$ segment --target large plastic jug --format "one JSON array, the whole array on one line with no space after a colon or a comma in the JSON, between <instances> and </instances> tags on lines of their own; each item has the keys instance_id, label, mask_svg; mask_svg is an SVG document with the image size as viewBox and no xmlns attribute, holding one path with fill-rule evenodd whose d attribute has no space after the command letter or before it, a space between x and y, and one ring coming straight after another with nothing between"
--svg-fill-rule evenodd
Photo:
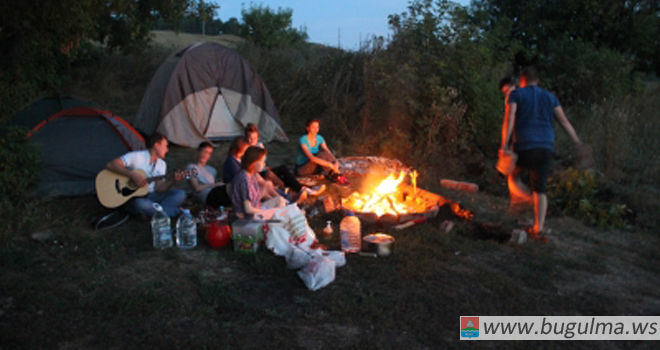
<instances>
[{"instance_id":1,"label":"large plastic jug","mask_svg":"<svg viewBox=\"0 0 660 350\"><path fill-rule=\"evenodd\" d=\"M190 209L182 209L179 217L176 224L176 245L181 249L191 249L197 246L197 235L196 224L195 220L189 210Z\"/></svg>"},{"instance_id":2,"label":"large plastic jug","mask_svg":"<svg viewBox=\"0 0 660 350\"><path fill-rule=\"evenodd\" d=\"M156 211L151 220L151 227L152 231L153 243L154 248L159 249L165 249L173 246L173 242L169 216L165 212L163 208L157 203L153 203L153 206Z\"/></svg>"},{"instance_id":3,"label":"large plastic jug","mask_svg":"<svg viewBox=\"0 0 660 350\"><path fill-rule=\"evenodd\" d=\"M352 212L348 212L345 217L341 220L340 225L340 231L341 247L342 251L349 253L355 253L361 251L361 224L359 219Z\"/></svg>"}]
</instances>

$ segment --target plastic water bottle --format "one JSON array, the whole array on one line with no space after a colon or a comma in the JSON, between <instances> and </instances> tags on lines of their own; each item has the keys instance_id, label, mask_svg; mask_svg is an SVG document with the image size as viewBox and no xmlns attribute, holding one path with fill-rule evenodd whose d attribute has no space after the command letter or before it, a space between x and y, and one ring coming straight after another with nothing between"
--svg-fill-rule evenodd
<instances>
[{"instance_id":1,"label":"plastic water bottle","mask_svg":"<svg viewBox=\"0 0 660 350\"><path fill-rule=\"evenodd\" d=\"M189 209L181 209L181 213L176 223L176 244L178 248L183 249L191 249L197 246L197 234L196 223Z\"/></svg>"},{"instance_id":2,"label":"plastic water bottle","mask_svg":"<svg viewBox=\"0 0 660 350\"><path fill-rule=\"evenodd\" d=\"M355 253L361 251L361 224L359 219L352 212L348 212L345 217L341 220L340 225L340 230L341 248L343 252L350 253Z\"/></svg>"},{"instance_id":3,"label":"plastic water bottle","mask_svg":"<svg viewBox=\"0 0 660 350\"><path fill-rule=\"evenodd\" d=\"M173 246L173 242L169 216L165 213L163 208L157 203L154 203L153 206L156 211L151 220L151 224L153 240L153 244L154 248L159 249L165 249Z\"/></svg>"}]
</instances>

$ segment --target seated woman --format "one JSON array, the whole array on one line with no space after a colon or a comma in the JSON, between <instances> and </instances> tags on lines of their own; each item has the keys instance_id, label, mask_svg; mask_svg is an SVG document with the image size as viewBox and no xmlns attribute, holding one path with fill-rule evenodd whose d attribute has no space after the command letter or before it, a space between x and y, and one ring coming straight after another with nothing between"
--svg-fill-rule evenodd
<instances>
[{"instance_id":1,"label":"seated woman","mask_svg":"<svg viewBox=\"0 0 660 350\"><path fill-rule=\"evenodd\" d=\"M302 185L285 165L281 165L275 168L271 168L266 165L265 169L259 174L262 178L273 183L273 184L277 189L284 190L286 186L289 188L300 196L312 195L313 196L320 194L325 190L325 184L319 187L311 188ZM249 145L259 147L265 149L264 145L259 140L259 132L257 126L249 122L245 129L245 137ZM281 191L277 191L282 195L287 196Z\"/></svg>"},{"instance_id":2,"label":"seated woman","mask_svg":"<svg viewBox=\"0 0 660 350\"><path fill-rule=\"evenodd\" d=\"M300 137L296 165L296 172L298 176L306 176L314 174L323 173L331 180L340 184L347 184L346 178L340 174L338 161L329 149L323 137L318 134L320 127L320 121L317 119L312 119L306 122L306 128L307 134Z\"/></svg>"},{"instance_id":3,"label":"seated woman","mask_svg":"<svg viewBox=\"0 0 660 350\"><path fill-rule=\"evenodd\" d=\"M228 155L223 165L223 181L230 184L233 180L242 170L241 163L241 159L249 145L246 139L242 137L235 138L230 147ZM280 195L271 181L266 180L257 173L257 181L263 196L270 198Z\"/></svg>"},{"instance_id":4,"label":"seated woman","mask_svg":"<svg viewBox=\"0 0 660 350\"><path fill-rule=\"evenodd\" d=\"M239 173L241 172L241 158L244 154L246 150L249 146L248 142L241 136L235 138L230 146L228 154L223 164L223 172L222 177L224 182L228 184L232 182L233 178Z\"/></svg>"},{"instance_id":5,"label":"seated woman","mask_svg":"<svg viewBox=\"0 0 660 350\"><path fill-rule=\"evenodd\" d=\"M234 177L231 186L231 198L234 212L238 218L246 218L261 217L268 219L274 214L274 208L280 207L286 204L285 200L279 196L269 198L266 202L262 203L263 193L259 187L258 178L258 173L265 165L266 150L258 147L249 147L245 152L241 160L241 172Z\"/></svg>"},{"instance_id":6,"label":"seated woman","mask_svg":"<svg viewBox=\"0 0 660 350\"><path fill-rule=\"evenodd\" d=\"M213 146L208 142L202 142L198 147L197 158L195 163L191 163L187 165L186 169L195 169L197 173L196 177L191 177L188 181L194 192L193 197L199 202L215 208L222 206L231 206L231 201L226 185L222 182L216 182L217 170L213 167L207 164L213 152Z\"/></svg>"}]
</instances>

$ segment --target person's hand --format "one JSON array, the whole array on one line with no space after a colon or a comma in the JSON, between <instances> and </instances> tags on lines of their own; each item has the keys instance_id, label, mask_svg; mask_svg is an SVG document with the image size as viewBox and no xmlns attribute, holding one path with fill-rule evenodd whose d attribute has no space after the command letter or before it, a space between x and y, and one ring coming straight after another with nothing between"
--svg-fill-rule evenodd
<instances>
[{"instance_id":1,"label":"person's hand","mask_svg":"<svg viewBox=\"0 0 660 350\"><path fill-rule=\"evenodd\" d=\"M181 170L176 170L174 173L174 180L176 181L180 181L184 179L185 177L185 172Z\"/></svg>"},{"instance_id":2,"label":"person's hand","mask_svg":"<svg viewBox=\"0 0 660 350\"><path fill-rule=\"evenodd\" d=\"M130 179L139 187L142 187L148 184L145 177L140 173L136 171L132 171L130 175Z\"/></svg>"},{"instance_id":3,"label":"person's hand","mask_svg":"<svg viewBox=\"0 0 660 350\"><path fill-rule=\"evenodd\" d=\"M337 173L340 173L339 166L339 164L335 163L331 163L332 165L332 170Z\"/></svg>"}]
</instances>

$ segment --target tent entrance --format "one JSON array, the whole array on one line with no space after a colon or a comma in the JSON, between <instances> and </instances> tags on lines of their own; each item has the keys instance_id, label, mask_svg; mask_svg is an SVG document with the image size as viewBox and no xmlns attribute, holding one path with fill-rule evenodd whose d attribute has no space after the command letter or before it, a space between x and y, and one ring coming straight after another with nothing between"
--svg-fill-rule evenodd
<instances>
[{"instance_id":1,"label":"tent entrance","mask_svg":"<svg viewBox=\"0 0 660 350\"><path fill-rule=\"evenodd\" d=\"M218 93L212 110L208 128L205 135L208 139L216 141L233 139L234 137L243 135L243 126L238 123L231 113L222 94Z\"/></svg>"}]
</instances>

